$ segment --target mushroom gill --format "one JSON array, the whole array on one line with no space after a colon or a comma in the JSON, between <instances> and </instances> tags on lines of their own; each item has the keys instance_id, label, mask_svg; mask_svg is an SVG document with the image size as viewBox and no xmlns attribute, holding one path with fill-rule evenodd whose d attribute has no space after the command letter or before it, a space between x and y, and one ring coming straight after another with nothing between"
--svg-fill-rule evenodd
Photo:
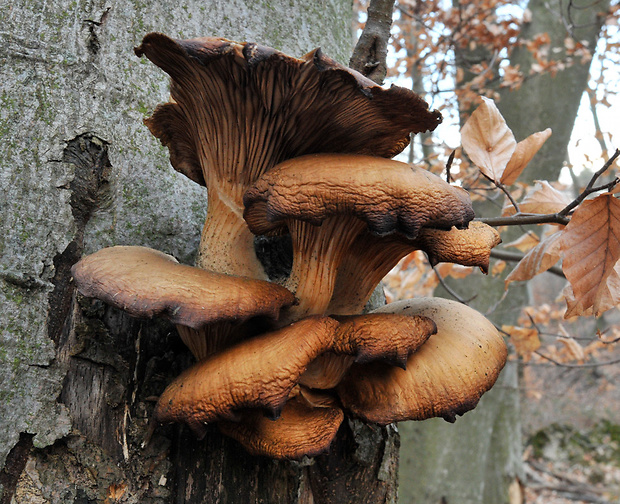
<instances>
[{"instance_id":1,"label":"mushroom gill","mask_svg":"<svg viewBox=\"0 0 620 504\"><path fill-rule=\"evenodd\" d=\"M135 51L138 56L144 55L171 76L171 102L158 106L152 116L145 121L150 130L169 149L172 167L208 189L208 213L202 236L198 265L215 271L264 279L264 273L254 254L252 237L242 220L242 195L263 173L284 160L318 152L354 153L391 158L407 146L411 134L435 129L442 119L438 111L429 111L427 104L412 91L395 86L385 90L360 74L337 63L316 50L299 59L291 57L270 48L250 43L238 43L219 38L176 40L158 33L147 34Z\"/></svg>"},{"instance_id":2,"label":"mushroom gill","mask_svg":"<svg viewBox=\"0 0 620 504\"><path fill-rule=\"evenodd\" d=\"M244 195L245 210L244 217L251 231L257 234L274 234L290 232L293 244L293 267L289 277L283 284L300 299L297 305L288 310L283 320L294 320L309 314L326 314L333 293L337 274L343 261L352 252L357 237L366 232L383 237L397 232L414 241L424 228L450 229L453 225L463 229L474 216L469 196L463 189L451 185L425 170L396 161L358 155L317 154L294 159L282 163L262 176Z\"/></svg>"}]
</instances>

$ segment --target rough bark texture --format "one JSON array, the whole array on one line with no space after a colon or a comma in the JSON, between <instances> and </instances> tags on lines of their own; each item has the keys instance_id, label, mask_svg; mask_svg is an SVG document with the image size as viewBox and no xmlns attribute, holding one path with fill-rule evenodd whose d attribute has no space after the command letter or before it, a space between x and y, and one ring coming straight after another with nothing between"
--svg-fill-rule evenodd
<instances>
[{"instance_id":1,"label":"rough bark texture","mask_svg":"<svg viewBox=\"0 0 620 504\"><path fill-rule=\"evenodd\" d=\"M192 263L206 209L206 192L170 168L166 152L141 123L168 94L168 78L154 66L134 56L132 49L148 31L162 31L177 38L210 35L260 42L299 56L318 46L341 62L350 55L350 3L342 0L249 2L212 0L205 2L69 1L45 2L0 0L0 61L3 76L0 86L0 318L0 459L1 503L180 502L343 502L343 487L354 502L372 494L375 502L394 502L397 434L388 429L375 430L346 422L330 455L299 463L282 463L248 457L239 447L213 430L199 443L186 431L173 426L157 430L147 447L142 447L154 398L192 360L171 325L134 319L101 304L75 295L68 268L82 255L112 244L146 245L174 255L183 262Z\"/></svg>"}]
</instances>

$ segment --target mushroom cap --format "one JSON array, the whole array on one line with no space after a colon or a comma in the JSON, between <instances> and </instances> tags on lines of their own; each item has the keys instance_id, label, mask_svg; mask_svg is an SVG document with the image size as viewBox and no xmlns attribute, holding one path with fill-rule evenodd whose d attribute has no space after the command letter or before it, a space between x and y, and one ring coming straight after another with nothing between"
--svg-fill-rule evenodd
<instances>
[{"instance_id":1,"label":"mushroom cap","mask_svg":"<svg viewBox=\"0 0 620 504\"><path fill-rule=\"evenodd\" d=\"M219 422L218 425L222 433L239 441L250 454L266 456L279 459L299 459L305 456L315 456L327 451L338 430L344 418L343 410L335 406L319 407L313 407L299 396L287 401L278 419L274 420L268 419L261 411L253 410L243 414L239 422Z\"/></svg>"},{"instance_id":2,"label":"mushroom cap","mask_svg":"<svg viewBox=\"0 0 620 504\"><path fill-rule=\"evenodd\" d=\"M159 33L149 33L135 50L138 56L144 55L171 76L171 102L158 107L146 123L153 134L169 149L173 167L196 182L208 186L209 170L219 171L218 177L250 183L265 170L286 159L316 152L347 152L392 158L409 144L410 134L434 129L441 121L440 112L428 110L428 105L411 90L395 86L385 90L360 74L339 64L327 57L318 49L299 59L288 56L271 48L251 43L238 43L219 38L201 38L189 40L176 40Z\"/></svg>"},{"instance_id":3,"label":"mushroom cap","mask_svg":"<svg viewBox=\"0 0 620 504\"><path fill-rule=\"evenodd\" d=\"M445 229L466 227L474 216L469 194L461 188L452 186L433 174L423 169L393 160L360 155L334 154L315 154L285 161L262 176L244 195L244 217L253 234L280 234L286 232L286 219L300 220L318 226L329 217L340 214L351 214L366 223L370 233L382 236L397 232L411 239L415 239L423 227Z\"/></svg>"},{"instance_id":4,"label":"mushroom cap","mask_svg":"<svg viewBox=\"0 0 620 504\"><path fill-rule=\"evenodd\" d=\"M382 363L372 363L365 365L354 365L339 385L337 391L345 409L367 421L382 424L406 420L420 420L432 417L442 417L449 421L454 421L456 417L475 407L483 393L490 389L495 382L506 361L507 351L505 343L493 324L477 311L457 302L440 298L419 298L390 304L374 311L381 313L399 313L428 316L437 324L437 333L408 358L406 370L388 366Z\"/></svg>"},{"instance_id":5,"label":"mushroom cap","mask_svg":"<svg viewBox=\"0 0 620 504\"><path fill-rule=\"evenodd\" d=\"M340 323L336 330L335 341L329 351L323 354L309 364L299 381L304 386L316 389L329 389L337 386L354 362L362 363L374 361L382 361L390 365L405 368L408 357L427 341L430 336L436 332L436 324L429 317L384 313L374 313L372 314L346 316L336 318Z\"/></svg>"},{"instance_id":6,"label":"mushroom cap","mask_svg":"<svg viewBox=\"0 0 620 504\"><path fill-rule=\"evenodd\" d=\"M415 246L426 253L432 266L442 262L456 263L465 266L476 266L481 268L484 273L488 273L491 249L501 242L500 234L496 229L482 222L472 221L466 229L453 228L447 231L435 229L424 229L417 238Z\"/></svg>"},{"instance_id":7,"label":"mushroom cap","mask_svg":"<svg viewBox=\"0 0 620 504\"><path fill-rule=\"evenodd\" d=\"M103 249L82 259L72 267L72 273L78 289L83 295L100 299L137 317L147 317L162 316L174 323L198 329L212 323L235 320L242 321L252 317L262 315L278 318L281 307L291 305L294 301L294 295L283 287L269 282L215 273L197 268L179 264L174 257L146 247L128 246L118 246Z\"/></svg>"},{"instance_id":8,"label":"mushroom cap","mask_svg":"<svg viewBox=\"0 0 620 504\"><path fill-rule=\"evenodd\" d=\"M332 346L338 322L328 317L309 317L279 330L249 339L213 355L195 364L186 370L171 383L159 398L154 414L155 419L163 423L172 422L184 422L200 436L203 424L225 419L236 419L238 410L249 408L260 408L268 411L272 416L277 417L308 364Z\"/></svg>"}]
</instances>

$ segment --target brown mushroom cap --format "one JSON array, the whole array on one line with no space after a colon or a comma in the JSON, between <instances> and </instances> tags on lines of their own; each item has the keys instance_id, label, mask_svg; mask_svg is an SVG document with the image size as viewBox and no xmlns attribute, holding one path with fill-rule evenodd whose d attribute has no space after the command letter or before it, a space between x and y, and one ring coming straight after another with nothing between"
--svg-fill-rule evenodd
<instances>
[{"instance_id":1,"label":"brown mushroom cap","mask_svg":"<svg viewBox=\"0 0 620 504\"><path fill-rule=\"evenodd\" d=\"M327 310L328 314L343 314L358 313L363 309L372 293L380 281L398 262L401 258L415 250L424 250L433 266L440 262L450 262L468 266L479 266L484 273L488 272L491 249L501 242L500 235L494 228L477 221L472 221L466 229L453 228L449 230L423 228L414 240L409 240L401 234L395 234L380 238L366 231L357 237L339 270L335 282L333 298Z\"/></svg>"},{"instance_id":2,"label":"brown mushroom cap","mask_svg":"<svg viewBox=\"0 0 620 504\"><path fill-rule=\"evenodd\" d=\"M288 56L271 48L251 43L239 43L219 38L201 38L189 40L176 40L159 33L149 33L135 50L138 56L144 55L171 76L171 103L159 106L147 123L153 134L169 147L173 166L196 182L208 185L213 173L223 180L251 183L265 170L286 159L316 152L350 152L386 157L393 157L408 145L410 134L434 129L442 120L438 111L428 111L428 105L412 91L395 86L385 90L360 74L333 61L318 49L299 59Z\"/></svg>"},{"instance_id":3,"label":"brown mushroom cap","mask_svg":"<svg viewBox=\"0 0 620 504\"><path fill-rule=\"evenodd\" d=\"M159 398L154 414L155 419L162 423L173 422L184 422L199 436L203 434L203 424L224 419L236 419L238 409L259 408L269 411L274 416L278 416L290 393L309 363L332 346L337 323L334 319L313 317L300 321L277 331L265 334L242 342L199 362L186 370L170 384Z\"/></svg>"},{"instance_id":4,"label":"brown mushroom cap","mask_svg":"<svg viewBox=\"0 0 620 504\"><path fill-rule=\"evenodd\" d=\"M355 365L338 386L337 392L346 410L367 421L382 424L405 420L420 420L432 417L442 417L449 421L454 421L456 417L475 407L483 393L490 389L495 382L506 361L507 351L505 343L493 325L477 311L457 302L439 298L420 298L387 305L375 311L381 313L402 313L428 316L437 324L437 332L419 349L408 358L406 370L388 366L382 363Z\"/></svg>"},{"instance_id":5,"label":"brown mushroom cap","mask_svg":"<svg viewBox=\"0 0 620 504\"><path fill-rule=\"evenodd\" d=\"M436 330L435 323L427 317L403 315L387 313L374 313L337 318L340 323L336 331L335 340L331 349L310 363L298 382L307 387L318 389L330 389L338 384L354 362L363 363L374 361L381 361L405 369L408 357L422 346Z\"/></svg>"},{"instance_id":6,"label":"brown mushroom cap","mask_svg":"<svg viewBox=\"0 0 620 504\"><path fill-rule=\"evenodd\" d=\"M283 316L288 321L310 314L326 314L332 295L338 270L349 255L355 252L355 239L367 229L368 233L381 236L399 234L414 240L425 227L449 229L453 226L465 227L474 216L468 193L462 189L451 185L425 170L396 161L360 155L316 154L285 161L262 176L244 195L245 212L244 217L251 231L256 234L276 234L290 232L293 246L293 265L291 273L284 285L296 294L300 302Z\"/></svg>"},{"instance_id":7,"label":"brown mushroom cap","mask_svg":"<svg viewBox=\"0 0 620 504\"><path fill-rule=\"evenodd\" d=\"M309 317L276 331L249 339L202 360L185 371L171 383L160 397L155 410L155 418L160 422L185 422L199 435L203 432L203 424L224 419L236 419L238 410L253 408L266 410L277 417L295 387L300 383L310 386L316 386L301 379L308 368L316 359L328 352L351 355L353 360L363 361L381 359L403 365L406 357L423 343L436 327L428 318L403 315L382 314L351 317L342 323L327 317Z\"/></svg>"},{"instance_id":8,"label":"brown mushroom cap","mask_svg":"<svg viewBox=\"0 0 620 504\"><path fill-rule=\"evenodd\" d=\"M393 160L357 155L316 154L285 161L265 174L244 195L245 212L243 216L254 234L276 234L285 232L285 220L300 220L319 227L328 217L336 215L353 215L366 224L370 233L381 236L399 232L409 239L415 239L422 228L429 227L449 230L453 226L463 228L475 217L468 192L458 187L452 186L426 170Z\"/></svg>"},{"instance_id":9,"label":"brown mushroom cap","mask_svg":"<svg viewBox=\"0 0 620 504\"><path fill-rule=\"evenodd\" d=\"M234 320L244 320L261 314L277 319L281 308L294 303L294 296L285 288L269 282L237 277L215 273L198 268L179 264L174 257L149 248L133 246L117 246L104 249L86 257L73 266L72 273L80 293L88 297L94 297L123 310L133 316L150 318L156 316L161 316L175 323L193 328L199 328L218 322Z\"/></svg>"},{"instance_id":10,"label":"brown mushroom cap","mask_svg":"<svg viewBox=\"0 0 620 504\"><path fill-rule=\"evenodd\" d=\"M240 442L250 454L266 456L279 459L299 459L305 456L315 456L327 451L344 417L342 410L334 406L314 408L298 396L287 401L279 418L275 420L270 420L259 411L253 410L243 414L240 422L219 422L218 425L222 433Z\"/></svg>"}]
</instances>

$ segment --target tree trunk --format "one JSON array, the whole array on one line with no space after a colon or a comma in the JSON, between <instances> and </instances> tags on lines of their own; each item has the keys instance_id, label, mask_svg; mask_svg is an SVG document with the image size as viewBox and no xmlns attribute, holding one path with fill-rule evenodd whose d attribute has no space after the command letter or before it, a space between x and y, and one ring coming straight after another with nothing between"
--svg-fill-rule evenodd
<instances>
[{"instance_id":1,"label":"tree trunk","mask_svg":"<svg viewBox=\"0 0 620 504\"><path fill-rule=\"evenodd\" d=\"M150 135L141 120L168 97L168 78L157 68L134 57L132 49L148 31L162 31L178 39L209 35L260 42L298 56L319 45L334 58L345 63L350 55L350 3L345 0L248 2L211 0L207 2L68 1L42 2L0 0L0 60L2 64L0 141L0 319L4 321L0 335L0 503L73 503L342 502L394 502L398 436L393 429L377 429L345 420L330 454L296 463L251 457L212 427L200 443L187 430L173 425L157 430L144 447L153 400L192 360L172 326L163 322L134 319L99 302L77 296L70 277L70 267L84 254L113 244L146 245L177 256L184 263L192 264L206 210L206 191L169 168L167 151Z\"/></svg>"}]
</instances>

